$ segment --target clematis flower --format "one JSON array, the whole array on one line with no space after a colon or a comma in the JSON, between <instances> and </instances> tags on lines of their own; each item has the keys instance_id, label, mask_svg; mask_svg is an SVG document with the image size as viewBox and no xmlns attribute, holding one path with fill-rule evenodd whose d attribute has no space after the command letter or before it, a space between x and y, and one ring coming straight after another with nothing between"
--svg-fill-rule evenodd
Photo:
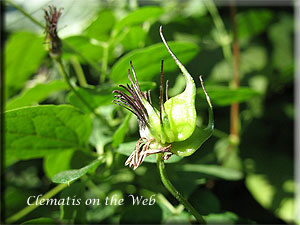
<instances>
[{"instance_id":1,"label":"clematis flower","mask_svg":"<svg viewBox=\"0 0 300 225\"><path fill-rule=\"evenodd\" d=\"M205 90L201 76L200 77L201 84L209 106L209 124L204 130L196 126L196 122L197 116L195 107L196 87L192 77L170 49L162 33L162 27L160 27L160 35L162 40L171 56L182 72L185 78L186 84L185 90L180 94L169 99L168 96L168 80L166 84L166 102L163 104L163 60L161 64L159 110L154 107L152 103L150 91L146 92L141 91L132 62L130 61L131 70L128 70L128 77L131 84L123 85L118 85L128 93L114 89L113 93L116 93L113 103L120 105L136 115L139 127L140 139L138 140L134 150L125 163L134 169L138 168L148 155L157 154L161 153L164 160L169 159L172 154L183 156L188 156L194 153L211 135L213 131L214 125L212 107L209 97ZM134 80L132 79L131 72L132 72Z\"/></svg>"}]
</instances>

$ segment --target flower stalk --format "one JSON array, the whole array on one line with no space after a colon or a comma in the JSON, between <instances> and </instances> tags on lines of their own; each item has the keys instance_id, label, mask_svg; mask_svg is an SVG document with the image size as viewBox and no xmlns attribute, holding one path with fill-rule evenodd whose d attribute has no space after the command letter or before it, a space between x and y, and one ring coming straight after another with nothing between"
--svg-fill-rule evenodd
<instances>
[{"instance_id":1,"label":"flower stalk","mask_svg":"<svg viewBox=\"0 0 300 225\"><path fill-rule=\"evenodd\" d=\"M189 202L173 185L169 179L166 172L164 161L161 153L156 155L157 165L158 169L160 174L161 180L166 189L187 209L189 213L190 213L195 217L199 224L206 224L206 222L204 219L197 211Z\"/></svg>"},{"instance_id":2,"label":"flower stalk","mask_svg":"<svg viewBox=\"0 0 300 225\"><path fill-rule=\"evenodd\" d=\"M233 44L232 48L233 54L233 71L232 86L235 90L239 87L240 79L240 49L238 35L238 28L236 18L236 7L234 1L231 1L230 8L230 13L232 22L233 34ZM235 142L237 145L239 141L239 104L234 102L231 106L230 117L230 135L231 137Z\"/></svg>"}]
</instances>

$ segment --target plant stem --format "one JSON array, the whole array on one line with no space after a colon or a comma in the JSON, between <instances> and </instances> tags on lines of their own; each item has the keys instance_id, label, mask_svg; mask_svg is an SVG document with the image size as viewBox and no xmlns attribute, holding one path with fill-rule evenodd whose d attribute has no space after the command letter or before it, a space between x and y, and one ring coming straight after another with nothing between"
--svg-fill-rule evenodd
<instances>
[{"instance_id":1,"label":"plant stem","mask_svg":"<svg viewBox=\"0 0 300 225\"><path fill-rule=\"evenodd\" d=\"M89 110L91 112L97 117L99 117L99 116L89 104L84 98L80 96L80 95L73 86L70 81L69 77L66 72L62 63L62 61L60 57L54 59L58 66L59 70L61 74L64 78L68 85L71 90L78 98Z\"/></svg>"},{"instance_id":2,"label":"plant stem","mask_svg":"<svg viewBox=\"0 0 300 225\"><path fill-rule=\"evenodd\" d=\"M236 22L236 8L233 2L234 1L231 1L230 8L231 16L233 31L233 72L232 87L235 89L239 87L239 74L240 70L239 65L240 67L240 60L239 62L240 56L240 52L238 36L238 30ZM231 106L230 123L230 133L231 137L238 140L239 138L239 104L234 102Z\"/></svg>"},{"instance_id":3,"label":"plant stem","mask_svg":"<svg viewBox=\"0 0 300 225\"><path fill-rule=\"evenodd\" d=\"M168 191L192 214L197 220L200 224L206 224L206 222L203 218L196 210L188 201L188 200L184 198L182 194L173 186L168 177L165 169L165 165L163 160L162 158L162 154L157 154L156 159L158 168L162 182Z\"/></svg>"},{"instance_id":4,"label":"plant stem","mask_svg":"<svg viewBox=\"0 0 300 225\"><path fill-rule=\"evenodd\" d=\"M71 58L71 63L74 69L79 82L80 86L85 87L89 86L88 85L84 74L81 66L79 62L78 61L77 56L76 58L75 56Z\"/></svg>"},{"instance_id":5,"label":"plant stem","mask_svg":"<svg viewBox=\"0 0 300 225\"><path fill-rule=\"evenodd\" d=\"M205 3L206 7L212 18L217 31L220 37L219 37L221 41L220 42L219 44L221 45L224 57L228 63L231 63L232 55L231 49L229 36L225 28L225 26L219 14L216 6L213 0L207 0L202 2Z\"/></svg>"},{"instance_id":6,"label":"plant stem","mask_svg":"<svg viewBox=\"0 0 300 225\"><path fill-rule=\"evenodd\" d=\"M25 216L35 209L41 205L39 204L31 204L33 205L29 205L13 215L6 220L6 223L13 223L17 221ZM43 199L48 199L54 196L67 187L67 184L59 184L41 197L39 202Z\"/></svg>"}]
</instances>

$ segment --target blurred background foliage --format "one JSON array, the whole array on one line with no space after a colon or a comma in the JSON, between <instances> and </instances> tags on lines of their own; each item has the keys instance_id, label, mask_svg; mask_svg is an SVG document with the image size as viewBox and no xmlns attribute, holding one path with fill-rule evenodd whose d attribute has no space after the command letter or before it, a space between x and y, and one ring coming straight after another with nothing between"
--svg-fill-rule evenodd
<instances>
[{"instance_id":1,"label":"blurred background foliage","mask_svg":"<svg viewBox=\"0 0 300 225\"><path fill-rule=\"evenodd\" d=\"M51 136L58 117L68 125L70 130L60 133L62 139L66 138L74 142L66 146L50 147L49 143L34 137L13 136L8 130L20 127L29 132L29 121L41 112L24 109L8 112L6 121L7 125L5 161L6 167L5 213L7 219L26 206L28 196L45 193L56 186L51 180L58 172L75 169L75 179L79 179L54 197L76 196L83 199L112 197L125 198L126 205L120 206L40 206L17 222L38 223L189 223L195 221L162 186L155 164L146 162L135 171L123 166L127 156L133 149L136 141L139 137L136 119L118 106L111 104L113 97L111 93L119 83L127 83L127 71L132 60L143 90L152 89L154 104L158 103L160 60L165 59L165 80L170 80L169 96L174 96L184 89L185 83L177 67L163 46L159 36L159 26L163 24L165 36L174 52L193 76L197 87L201 87L198 76L202 75L214 107L216 129L214 135L192 156L168 163L167 170L176 187L186 196L209 223L294 223L294 173L293 169L294 109L293 97L294 85L294 22L293 7L266 7L238 6L236 16L240 54L240 88L233 88L231 84L233 75L232 56L232 25L229 4L215 7L213 2L193 0L177 1L119 1L46 1L28 0L14 2L44 25L43 11L50 3L64 10L58 25L58 33L63 41L63 61L73 83L80 94L102 118L93 117L90 112L68 88L45 49L44 30L7 2L5 14L5 101L5 111L33 105L56 105L45 109L44 116L34 122L40 132ZM230 137L230 104L240 102L239 133L238 141ZM130 206L128 194L150 196L155 193L157 202L154 206ZM206 125L207 111L203 93L199 88L197 98L198 123ZM93 163L90 167L85 167L95 159L97 154L104 156L105 160ZM73 108L56 107L62 104L72 105L81 110L75 112ZM36 152L31 151L31 146L35 146Z\"/></svg>"}]
</instances>

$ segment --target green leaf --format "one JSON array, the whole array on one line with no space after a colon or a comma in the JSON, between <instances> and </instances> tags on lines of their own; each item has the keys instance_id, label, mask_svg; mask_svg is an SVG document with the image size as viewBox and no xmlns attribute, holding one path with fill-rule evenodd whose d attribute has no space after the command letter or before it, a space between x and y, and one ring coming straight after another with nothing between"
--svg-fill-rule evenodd
<instances>
[{"instance_id":1,"label":"green leaf","mask_svg":"<svg viewBox=\"0 0 300 225\"><path fill-rule=\"evenodd\" d=\"M88 165L80 169L69 170L61 172L52 177L52 182L57 183L71 184L69 183L78 179L85 174L90 171L94 171L99 165L102 161L103 163L103 159L104 158L100 157L96 160L95 160Z\"/></svg>"},{"instance_id":2,"label":"green leaf","mask_svg":"<svg viewBox=\"0 0 300 225\"><path fill-rule=\"evenodd\" d=\"M163 220L163 224L189 224L191 219L190 220L191 215L187 212L183 211L179 214L170 213L166 215L166 213L163 214L164 218Z\"/></svg>"},{"instance_id":3,"label":"green leaf","mask_svg":"<svg viewBox=\"0 0 300 225\"><path fill-rule=\"evenodd\" d=\"M196 0L191 0L189 1L183 2L183 6L181 10L180 8L180 15L181 13L184 17L181 18L195 18L205 16L207 13L207 7L206 7L204 2Z\"/></svg>"},{"instance_id":4,"label":"green leaf","mask_svg":"<svg viewBox=\"0 0 300 225\"><path fill-rule=\"evenodd\" d=\"M224 137L217 140L214 146L214 151L219 163L220 164L224 167L233 169L238 171L242 171L243 169L242 161L240 155L240 151L237 145L231 143L237 143L229 137L231 136L226 136L228 137Z\"/></svg>"},{"instance_id":5,"label":"green leaf","mask_svg":"<svg viewBox=\"0 0 300 225\"><path fill-rule=\"evenodd\" d=\"M242 74L246 74L250 73L254 71L259 71L263 69L267 63L267 55L266 48L264 48L261 46L252 46L248 48L241 54L241 72Z\"/></svg>"},{"instance_id":6,"label":"green leaf","mask_svg":"<svg viewBox=\"0 0 300 225\"><path fill-rule=\"evenodd\" d=\"M277 216L289 223L293 223L295 218L294 217L295 202L294 198L295 188L295 184L293 174L293 161L288 157L286 155L275 152L268 153L261 149L257 149L252 153L252 157L247 156L247 160L245 163L248 173L246 177L245 183L252 196L265 208L273 212Z\"/></svg>"},{"instance_id":7,"label":"green leaf","mask_svg":"<svg viewBox=\"0 0 300 225\"><path fill-rule=\"evenodd\" d=\"M88 37L82 36L72 36L65 39L63 40L66 42L71 46L77 51L81 53L84 57L93 62L95 62L100 61L103 56L103 47L99 45L92 41L93 40ZM67 46L63 45L64 54L63 55L64 59L69 59L74 53L74 51ZM82 62L86 62L80 56L79 58Z\"/></svg>"},{"instance_id":8,"label":"green leaf","mask_svg":"<svg viewBox=\"0 0 300 225\"><path fill-rule=\"evenodd\" d=\"M146 21L153 20L155 21L156 20L164 13L164 11L161 7L153 6L147 6L138 9L130 13L120 21L116 24L115 29L118 31L127 26L136 25L140 24Z\"/></svg>"},{"instance_id":9,"label":"green leaf","mask_svg":"<svg viewBox=\"0 0 300 225\"><path fill-rule=\"evenodd\" d=\"M143 47L145 43L146 36L147 34L141 26L134 26L129 28L124 37L121 41L121 43L123 46L125 51L127 51Z\"/></svg>"},{"instance_id":10,"label":"green leaf","mask_svg":"<svg viewBox=\"0 0 300 225\"><path fill-rule=\"evenodd\" d=\"M86 28L85 33L88 37L93 38L100 41L109 41L110 36L110 32L112 29L115 23L115 17L112 11L110 10L102 10L104 11L100 11L96 19Z\"/></svg>"},{"instance_id":11,"label":"green leaf","mask_svg":"<svg viewBox=\"0 0 300 225\"><path fill-rule=\"evenodd\" d=\"M51 218L43 217L39 217L41 218L37 218L26 221L21 224L59 224L56 221Z\"/></svg>"},{"instance_id":12,"label":"green leaf","mask_svg":"<svg viewBox=\"0 0 300 225\"><path fill-rule=\"evenodd\" d=\"M91 152L87 151L75 151L73 154L73 155L70 162L70 168L73 169L80 169L80 168L85 166L89 164L91 161L95 160L95 154L91 154Z\"/></svg>"},{"instance_id":13,"label":"green leaf","mask_svg":"<svg viewBox=\"0 0 300 225\"><path fill-rule=\"evenodd\" d=\"M240 171L229 168L224 167L215 165L205 165L189 164L185 164L181 166L180 165L180 170L187 172L195 172L200 173L207 176L212 177L219 178L227 180L239 180L243 178L243 174Z\"/></svg>"},{"instance_id":14,"label":"green leaf","mask_svg":"<svg viewBox=\"0 0 300 225\"><path fill-rule=\"evenodd\" d=\"M80 96L87 101L92 108L95 109L100 106L111 104L113 99L113 96L112 91L115 89L112 87L103 87L95 89L96 88L87 88L77 87L76 89ZM81 100L72 92L70 92L67 98L69 103L85 111L86 112L90 112L90 111L85 104L83 104Z\"/></svg>"},{"instance_id":15,"label":"green leaf","mask_svg":"<svg viewBox=\"0 0 300 225\"><path fill-rule=\"evenodd\" d=\"M168 170L169 176L170 178L171 176L172 182L178 191L184 196L188 198L188 197L192 195L192 193L199 189L199 186L201 186L207 182L207 177L206 177L199 173L195 172L190 172L182 171L179 164L171 164L167 167L171 167Z\"/></svg>"},{"instance_id":16,"label":"green leaf","mask_svg":"<svg viewBox=\"0 0 300 225\"><path fill-rule=\"evenodd\" d=\"M272 200L274 196L275 192L275 187L274 187L268 182L266 178L264 178L264 175L254 174L250 174L247 176L246 183L248 188L257 201L267 208L272 207Z\"/></svg>"},{"instance_id":17,"label":"green leaf","mask_svg":"<svg viewBox=\"0 0 300 225\"><path fill-rule=\"evenodd\" d=\"M27 32L19 32L11 35L6 43L5 50L5 82L6 98L8 98L14 94L23 87L27 79L37 71L43 60L46 54L43 44L44 42L44 38L40 37L35 34Z\"/></svg>"},{"instance_id":18,"label":"green leaf","mask_svg":"<svg viewBox=\"0 0 300 225\"><path fill-rule=\"evenodd\" d=\"M213 81L215 82L220 81L218 82L224 81L228 81L232 79L232 68L231 68L226 60L219 61L221 62L216 63L212 70L211 75L212 82Z\"/></svg>"},{"instance_id":19,"label":"green leaf","mask_svg":"<svg viewBox=\"0 0 300 225\"><path fill-rule=\"evenodd\" d=\"M172 97L181 93L184 91L186 84L185 85L185 80L184 76L177 76L175 81L175 85L174 83L173 87L169 87L168 91L168 95Z\"/></svg>"},{"instance_id":20,"label":"green leaf","mask_svg":"<svg viewBox=\"0 0 300 225\"><path fill-rule=\"evenodd\" d=\"M154 90L157 86L158 85L154 82L148 81L143 81L139 82L139 84L142 92L143 91Z\"/></svg>"},{"instance_id":21,"label":"green leaf","mask_svg":"<svg viewBox=\"0 0 300 225\"><path fill-rule=\"evenodd\" d=\"M128 82L128 69L130 68L129 63L131 59L139 80L150 80L156 75L160 73L160 68L161 60L164 60L164 72L168 72L173 71L178 69L177 65L169 54L167 50L163 44L159 43L140 49L134 50L124 56L113 65L110 77L113 82L118 83L124 83ZM180 42L169 42L169 46L180 61L184 64L191 60L197 54L199 50L198 46L192 43Z\"/></svg>"},{"instance_id":22,"label":"green leaf","mask_svg":"<svg viewBox=\"0 0 300 225\"><path fill-rule=\"evenodd\" d=\"M239 221L239 217L235 214L231 212L223 212L225 213L221 213L215 214L217 213L212 213L206 216L204 216L204 220L205 219L207 223L212 224L237 224Z\"/></svg>"},{"instance_id":23,"label":"green leaf","mask_svg":"<svg viewBox=\"0 0 300 225\"><path fill-rule=\"evenodd\" d=\"M100 120L96 118L94 118L93 123L93 128L92 133L90 137L89 141L92 145L96 147L98 153L103 153L105 145L111 142L112 140L112 132L110 128Z\"/></svg>"},{"instance_id":24,"label":"green leaf","mask_svg":"<svg viewBox=\"0 0 300 225\"><path fill-rule=\"evenodd\" d=\"M70 169L70 164L74 151L75 150L66 150L68 151L63 151L58 153L52 154L47 155L44 159L44 165L43 163L45 173L50 179L56 174L62 171L64 171Z\"/></svg>"},{"instance_id":25,"label":"green leaf","mask_svg":"<svg viewBox=\"0 0 300 225\"><path fill-rule=\"evenodd\" d=\"M130 112L126 117L122 124L119 127L116 131L113 136L113 141L112 143L113 147L117 147L122 143L123 143L125 136L128 130L129 123L131 116Z\"/></svg>"},{"instance_id":26,"label":"green leaf","mask_svg":"<svg viewBox=\"0 0 300 225\"><path fill-rule=\"evenodd\" d=\"M237 24L239 32L238 33L240 39L242 40L246 39L247 40L254 37L254 36L263 32L267 27L273 18L273 14L271 10L263 9L248 9L250 10L243 11L237 14Z\"/></svg>"},{"instance_id":27,"label":"green leaf","mask_svg":"<svg viewBox=\"0 0 300 225\"><path fill-rule=\"evenodd\" d=\"M294 214L295 202L293 196L294 181L290 180L289 181L285 181L282 185L283 188L291 185L291 190L283 190L283 193L278 193L280 187L275 184L275 186L268 178L268 177L262 174L249 174L246 179L246 184L249 190L255 199L264 207L274 212L278 216L284 220L290 223L294 222ZM280 204L278 208L274 208L274 201L275 199L279 200ZM288 191L291 194L287 194Z\"/></svg>"},{"instance_id":28,"label":"green leaf","mask_svg":"<svg viewBox=\"0 0 300 225\"><path fill-rule=\"evenodd\" d=\"M120 144L118 148L116 149L117 151L118 152L123 155L129 156L134 150L136 143L134 140L133 142L129 142ZM169 160L166 160L165 163L174 163L179 161L183 158L176 155L172 155ZM145 158L144 162L155 163L156 163L156 156L154 155L150 155Z\"/></svg>"},{"instance_id":29,"label":"green leaf","mask_svg":"<svg viewBox=\"0 0 300 225\"><path fill-rule=\"evenodd\" d=\"M27 193L28 194L35 193L33 192L24 191L24 187L26 184L27 188L26 182L21 185L7 185L4 193L2 193L5 203L5 210L6 218L10 217L11 216L23 208L27 206L26 202L28 197ZM29 176L29 180L26 176L26 178L25 177L23 172L21 177L20 174L14 176L17 176L23 180L27 178L28 180L32 181ZM12 177L10 175L8 179L7 178L7 183L11 181L8 180ZM32 189L36 188L37 187L33 185ZM34 173L33 177L37 175L35 174ZM39 186L40 184L36 185Z\"/></svg>"},{"instance_id":30,"label":"green leaf","mask_svg":"<svg viewBox=\"0 0 300 225\"><path fill-rule=\"evenodd\" d=\"M90 136L92 127L90 117L81 113L81 112L72 106L64 105L57 106L53 105L40 106L26 107L14 110L8 111L5 114L6 122L5 127L6 147L5 151L6 161L6 165L14 161L43 157L51 153L57 153L66 150L86 149L89 136Z\"/></svg>"},{"instance_id":31,"label":"green leaf","mask_svg":"<svg viewBox=\"0 0 300 225\"><path fill-rule=\"evenodd\" d=\"M268 31L268 35L272 43L272 60L274 67L280 71L281 78L279 82L283 82L292 81L294 77L293 65L294 63L292 38L294 30L294 22L292 17L286 15L281 17L279 22L272 25Z\"/></svg>"},{"instance_id":32,"label":"green leaf","mask_svg":"<svg viewBox=\"0 0 300 225\"><path fill-rule=\"evenodd\" d=\"M55 81L51 81L48 83L39 83L34 86L31 88L25 90L20 94L12 98L7 102L6 106L6 110L9 110L22 107L24 106L28 106L32 105L37 104L43 101L48 97L55 92L63 90L66 90L68 87L66 83L64 81L60 80L53 80Z\"/></svg>"},{"instance_id":33,"label":"green leaf","mask_svg":"<svg viewBox=\"0 0 300 225\"><path fill-rule=\"evenodd\" d=\"M247 101L252 99L255 97L260 96L259 92L251 88L247 87L241 87L234 89L229 87L223 86L206 86L207 93L209 94L211 100L214 105L225 106L231 105L233 103L239 103ZM197 92L197 95L204 99L205 99L205 95L202 90L199 89Z\"/></svg>"}]
</instances>

